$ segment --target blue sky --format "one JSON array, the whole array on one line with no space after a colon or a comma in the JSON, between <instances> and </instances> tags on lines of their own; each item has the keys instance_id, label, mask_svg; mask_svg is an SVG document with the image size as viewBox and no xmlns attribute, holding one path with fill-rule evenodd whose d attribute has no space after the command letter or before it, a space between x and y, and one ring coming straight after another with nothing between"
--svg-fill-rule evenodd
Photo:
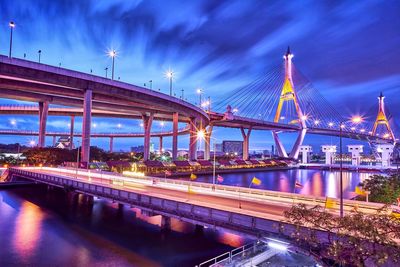
<instances>
[{"instance_id":1,"label":"blue sky","mask_svg":"<svg viewBox=\"0 0 400 267\"><path fill-rule=\"evenodd\" d=\"M94 74L105 75L104 67L111 67L111 61L106 54L107 49L115 48L117 52L115 76L124 81L139 85L153 81L153 89L168 92L168 82L162 74L169 68L175 70L174 91L178 96L184 88L185 98L192 102L197 101L196 88L201 87L213 99L221 99L231 91L256 79L281 62L286 47L290 45L295 56L294 61L296 66L337 109L350 114L367 112L377 101L376 96L383 91L392 114L400 118L398 93L400 89L400 1L394 1L205 1L73 1L33 1L16 0L0 2L0 53L7 54L9 38L8 21L15 21L13 56L22 58L25 53L28 60L37 60L37 51L42 49L42 62L85 72L92 70ZM116 120L95 119L96 131L140 131L140 122L132 120L120 120L121 129L116 127ZM19 129L38 129L37 117L29 116L10 117L3 116L0 128L11 128L10 120L15 118ZM270 147L272 140L269 132L254 132L251 141L251 148ZM50 117L48 129L54 131L64 131L69 118ZM240 130L216 129L216 138L241 140ZM117 150L141 143L141 139L133 140L120 139L114 144ZM338 142L329 137L307 137L306 142L316 145L323 143ZM26 138L2 136L0 142L26 142ZM107 140L95 139L92 144L108 147ZM181 148L186 146L187 138L182 136ZM15 101L2 99L0 103L15 103ZM154 130L161 128L156 123ZM171 140L166 140L167 147ZM286 137L289 143L292 138Z\"/></svg>"}]
</instances>

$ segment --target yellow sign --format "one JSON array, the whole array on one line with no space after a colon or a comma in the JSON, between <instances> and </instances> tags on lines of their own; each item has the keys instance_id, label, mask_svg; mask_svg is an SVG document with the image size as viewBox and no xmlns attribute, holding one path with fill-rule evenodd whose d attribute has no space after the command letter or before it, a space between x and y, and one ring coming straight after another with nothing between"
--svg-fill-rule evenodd
<instances>
[{"instance_id":1,"label":"yellow sign","mask_svg":"<svg viewBox=\"0 0 400 267\"><path fill-rule=\"evenodd\" d=\"M252 180L252 184L259 185L261 184L261 180L255 177L253 177Z\"/></svg>"},{"instance_id":2,"label":"yellow sign","mask_svg":"<svg viewBox=\"0 0 400 267\"><path fill-rule=\"evenodd\" d=\"M190 178L192 180L198 179L197 178L197 176L195 174L191 173Z\"/></svg>"},{"instance_id":3,"label":"yellow sign","mask_svg":"<svg viewBox=\"0 0 400 267\"><path fill-rule=\"evenodd\" d=\"M330 209L335 209L336 207L336 199L332 198L326 197L325 208Z\"/></svg>"},{"instance_id":4,"label":"yellow sign","mask_svg":"<svg viewBox=\"0 0 400 267\"><path fill-rule=\"evenodd\" d=\"M355 192L356 194L365 196L366 195L366 191L362 189L358 186L355 187Z\"/></svg>"}]
</instances>

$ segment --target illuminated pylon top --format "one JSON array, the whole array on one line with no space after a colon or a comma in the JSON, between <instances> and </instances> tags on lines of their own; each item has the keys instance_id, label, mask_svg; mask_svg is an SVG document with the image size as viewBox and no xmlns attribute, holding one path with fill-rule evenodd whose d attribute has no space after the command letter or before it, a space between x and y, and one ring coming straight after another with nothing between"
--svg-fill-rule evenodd
<instances>
[{"instance_id":1,"label":"illuminated pylon top","mask_svg":"<svg viewBox=\"0 0 400 267\"><path fill-rule=\"evenodd\" d=\"M298 118L299 125L303 128L306 128L305 119L301 110L294 87L292 76L292 61L293 55L290 51L290 47L289 46L285 55L284 54L285 66L285 78L280 97L278 105L274 119L274 122L279 122L281 114L283 103L287 101L293 101L296 111Z\"/></svg>"},{"instance_id":2,"label":"illuminated pylon top","mask_svg":"<svg viewBox=\"0 0 400 267\"><path fill-rule=\"evenodd\" d=\"M393 132L391 128L385 112L384 103L384 97L381 91L379 98L378 96L378 99L379 107L377 116L375 121L374 124L372 132L373 135L376 135L376 133L378 125L382 125L385 126L388 132L388 137L390 136L393 141L395 140L395 137Z\"/></svg>"}]
</instances>

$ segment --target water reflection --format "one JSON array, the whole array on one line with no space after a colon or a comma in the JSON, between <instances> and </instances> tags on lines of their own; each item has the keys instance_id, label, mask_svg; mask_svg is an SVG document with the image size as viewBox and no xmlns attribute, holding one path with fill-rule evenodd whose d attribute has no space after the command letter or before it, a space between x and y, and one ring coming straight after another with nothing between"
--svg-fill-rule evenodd
<instances>
[{"instance_id":1,"label":"water reflection","mask_svg":"<svg viewBox=\"0 0 400 267\"><path fill-rule=\"evenodd\" d=\"M15 221L14 230L14 236L12 240L12 244L18 256L24 264L28 264L30 257L34 254L37 247L37 243L41 234L42 229L42 222L44 218L44 214L40 210L40 208L28 202L23 202L20 209Z\"/></svg>"},{"instance_id":2,"label":"water reflection","mask_svg":"<svg viewBox=\"0 0 400 267\"><path fill-rule=\"evenodd\" d=\"M224 180L222 184L229 185L233 185L245 187L249 187L251 180L254 176L262 180L262 184L258 186L251 185L252 187L257 188L284 192L305 194L309 195L326 197L326 196L338 198L340 190L340 171L311 170L301 169L291 169L293 170L257 172L222 174ZM354 197L355 188L360 182L374 174L372 173L343 172L343 178L344 198L350 198ZM197 181L212 183L212 175L199 175ZM300 182L304 186L301 188L296 188L295 185L296 181Z\"/></svg>"},{"instance_id":3,"label":"water reflection","mask_svg":"<svg viewBox=\"0 0 400 267\"><path fill-rule=\"evenodd\" d=\"M103 199L85 197L80 194L66 193L62 189L48 190L41 185L34 188L16 189L4 191L0 190L0 247L5 249L0 249L0 266L142 266L192 266L249 242L250 240L233 234L208 228L203 229L176 219L171 219L171 231L160 231L161 216L153 216L149 217L139 210L129 206L119 207L117 203L111 203Z\"/></svg>"}]
</instances>

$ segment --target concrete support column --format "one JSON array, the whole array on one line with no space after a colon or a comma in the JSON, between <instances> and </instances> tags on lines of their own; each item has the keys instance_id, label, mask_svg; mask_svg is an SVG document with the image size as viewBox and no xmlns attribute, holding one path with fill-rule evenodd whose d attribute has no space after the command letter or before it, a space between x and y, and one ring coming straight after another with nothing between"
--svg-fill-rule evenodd
<instances>
[{"instance_id":1,"label":"concrete support column","mask_svg":"<svg viewBox=\"0 0 400 267\"><path fill-rule=\"evenodd\" d=\"M272 131L272 133L276 148L277 152L277 154L279 157L283 157L287 158L288 156L286 151L282 143L279 138L278 133L276 131Z\"/></svg>"},{"instance_id":2,"label":"concrete support column","mask_svg":"<svg viewBox=\"0 0 400 267\"><path fill-rule=\"evenodd\" d=\"M297 160L300 149L299 149L303 142L306 134L307 130L308 129L304 128L300 130L297 138L295 143L289 156L289 157Z\"/></svg>"},{"instance_id":3,"label":"concrete support column","mask_svg":"<svg viewBox=\"0 0 400 267\"><path fill-rule=\"evenodd\" d=\"M196 119L194 118L190 118L189 126L190 130L189 137L189 160L193 161L197 159L197 136Z\"/></svg>"},{"instance_id":4,"label":"concrete support column","mask_svg":"<svg viewBox=\"0 0 400 267\"><path fill-rule=\"evenodd\" d=\"M110 141L109 152L112 153L113 151L113 141L114 137L110 137Z\"/></svg>"},{"instance_id":5,"label":"concrete support column","mask_svg":"<svg viewBox=\"0 0 400 267\"><path fill-rule=\"evenodd\" d=\"M307 145L301 145L300 147L299 145L299 150L302 154L302 158L301 162L304 164L305 164L309 162L309 155L312 151L312 147Z\"/></svg>"},{"instance_id":6,"label":"concrete support column","mask_svg":"<svg viewBox=\"0 0 400 267\"><path fill-rule=\"evenodd\" d=\"M163 215L161 215L161 229L164 230L170 230L171 228L171 218Z\"/></svg>"},{"instance_id":7,"label":"concrete support column","mask_svg":"<svg viewBox=\"0 0 400 267\"><path fill-rule=\"evenodd\" d=\"M143 112L142 116L144 131L144 158L143 158L145 161L150 159L150 141L151 135L150 137L152 123L153 119L153 114L148 115L144 113Z\"/></svg>"},{"instance_id":8,"label":"concrete support column","mask_svg":"<svg viewBox=\"0 0 400 267\"><path fill-rule=\"evenodd\" d=\"M178 122L179 114L176 112L174 112L172 117L173 121L173 128L172 145L172 158L173 160L177 160L178 146Z\"/></svg>"},{"instance_id":9,"label":"concrete support column","mask_svg":"<svg viewBox=\"0 0 400 267\"><path fill-rule=\"evenodd\" d=\"M159 152L161 156L163 152L163 136L160 136L159 139Z\"/></svg>"},{"instance_id":10,"label":"concrete support column","mask_svg":"<svg viewBox=\"0 0 400 267\"><path fill-rule=\"evenodd\" d=\"M390 144L378 144L377 147L377 152L381 154L381 159L382 167L390 167L391 163L391 157L394 149L394 145Z\"/></svg>"},{"instance_id":11,"label":"concrete support column","mask_svg":"<svg viewBox=\"0 0 400 267\"><path fill-rule=\"evenodd\" d=\"M240 129L242 134L243 140L243 158L244 160L248 160L249 158L249 140L252 129L252 127L249 127L246 134L246 130L242 127Z\"/></svg>"},{"instance_id":12,"label":"concrete support column","mask_svg":"<svg viewBox=\"0 0 400 267\"><path fill-rule=\"evenodd\" d=\"M52 146L55 147L56 141L56 136L53 136L53 139Z\"/></svg>"},{"instance_id":13,"label":"concrete support column","mask_svg":"<svg viewBox=\"0 0 400 267\"><path fill-rule=\"evenodd\" d=\"M359 165L360 165L361 159L361 155L359 154L363 152L363 145L348 145L348 152L350 152L352 156L352 165L356 166Z\"/></svg>"},{"instance_id":14,"label":"concrete support column","mask_svg":"<svg viewBox=\"0 0 400 267\"><path fill-rule=\"evenodd\" d=\"M49 102L47 101L43 101L45 102L39 102L39 135L38 146L40 147L44 147L45 145L46 126L47 118L48 114L48 110Z\"/></svg>"},{"instance_id":15,"label":"concrete support column","mask_svg":"<svg viewBox=\"0 0 400 267\"><path fill-rule=\"evenodd\" d=\"M213 127L213 126L211 123L206 130L205 133L205 141L204 158L206 160L210 160L211 142L211 138ZM215 151L214 152L215 154Z\"/></svg>"},{"instance_id":16,"label":"concrete support column","mask_svg":"<svg viewBox=\"0 0 400 267\"><path fill-rule=\"evenodd\" d=\"M323 145L322 148L322 152L326 153L325 154L325 164L330 165L332 165L334 162L334 158L337 151L337 147L334 145Z\"/></svg>"},{"instance_id":17,"label":"concrete support column","mask_svg":"<svg viewBox=\"0 0 400 267\"><path fill-rule=\"evenodd\" d=\"M70 140L69 149L72 150L73 148L73 140L74 126L75 116L71 116L70 119Z\"/></svg>"},{"instance_id":18,"label":"concrete support column","mask_svg":"<svg viewBox=\"0 0 400 267\"><path fill-rule=\"evenodd\" d=\"M82 129L82 135L81 156L81 162L86 163L88 163L90 158L90 143L91 125L91 121L92 99L92 90L88 89L84 92L83 112Z\"/></svg>"}]
</instances>

